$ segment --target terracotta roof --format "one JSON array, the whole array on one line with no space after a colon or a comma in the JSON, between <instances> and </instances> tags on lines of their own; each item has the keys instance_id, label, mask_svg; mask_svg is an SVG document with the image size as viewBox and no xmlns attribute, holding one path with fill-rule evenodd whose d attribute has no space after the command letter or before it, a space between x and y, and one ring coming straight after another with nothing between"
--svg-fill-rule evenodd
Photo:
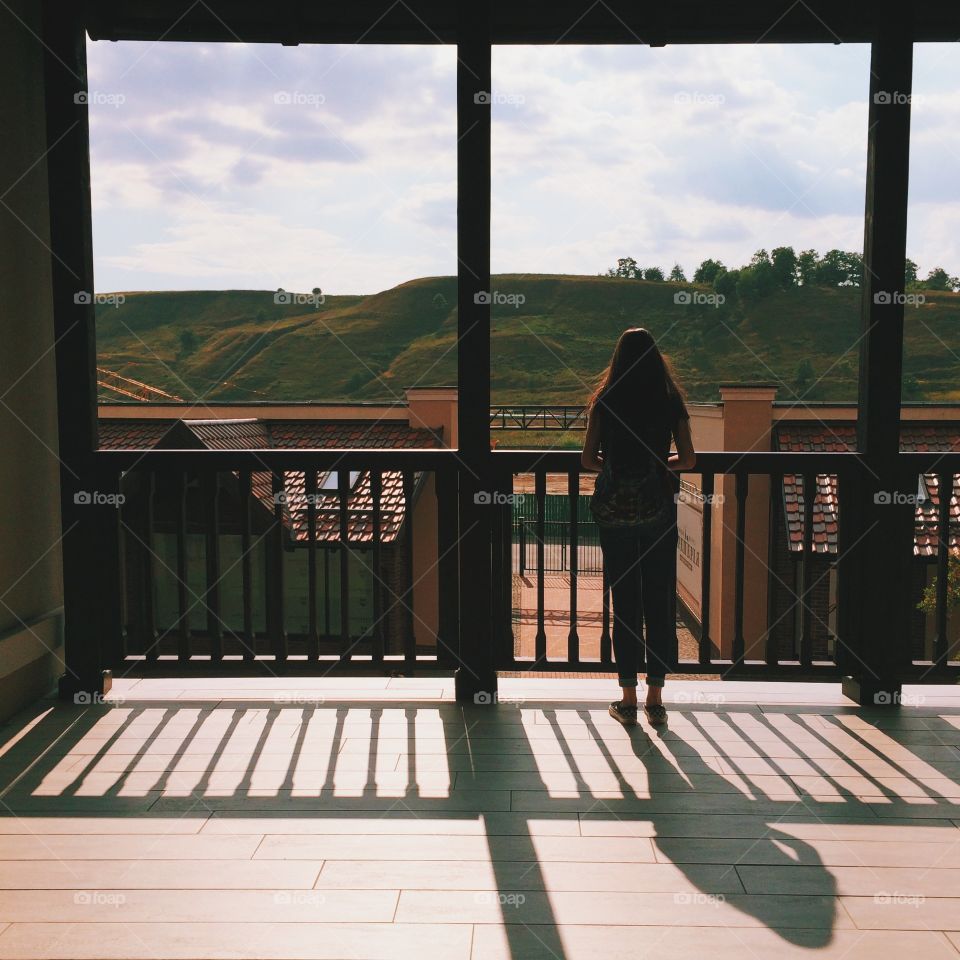
<instances>
[{"instance_id":1,"label":"terracotta roof","mask_svg":"<svg viewBox=\"0 0 960 960\"><path fill-rule=\"evenodd\" d=\"M923 478L928 499L917 507L917 516L915 540L915 554L928 556L935 555L938 549L938 515L940 499L939 483L936 475L925 474ZM960 554L960 474L953 476L953 488L951 492L949 512L949 546L951 554Z\"/></svg>"},{"instance_id":2,"label":"terracotta roof","mask_svg":"<svg viewBox=\"0 0 960 960\"><path fill-rule=\"evenodd\" d=\"M942 423L935 424L903 423L901 427L901 450L907 452L921 452L932 451L953 452L960 451L960 434L954 425Z\"/></svg>"},{"instance_id":3,"label":"terracotta roof","mask_svg":"<svg viewBox=\"0 0 960 960\"><path fill-rule=\"evenodd\" d=\"M152 448L174 429L187 429L199 443L212 449L305 448L359 448L380 449L441 447L441 431L412 427L405 421L317 420L128 420L100 419L100 448ZM374 514L370 472L351 474L353 482L347 500L347 531L350 542L372 542ZM301 471L284 472L284 494L281 508L284 525L290 537L299 543L308 541L308 516L305 473ZM401 471L382 472L380 507L381 543L395 541L402 527L406 508ZM335 489L323 490L324 485L336 486L336 471L317 473L316 539L322 543L340 541L340 517L339 496ZM252 493L267 512L274 513L276 505L271 472L258 471L251 474ZM414 496L423 474L414 474Z\"/></svg>"},{"instance_id":4,"label":"terracotta roof","mask_svg":"<svg viewBox=\"0 0 960 960\"><path fill-rule=\"evenodd\" d=\"M271 440L269 427L265 421L255 420L224 420L209 419L205 420L189 420L181 421L210 449L259 449L274 446Z\"/></svg>"},{"instance_id":5,"label":"terracotta roof","mask_svg":"<svg viewBox=\"0 0 960 960\"><path fill-rule=\"evenodd\" d=\"M131 448L136 449L151 449L176 423L185 426L206 446L213 449L300 448L368 448L372 449L431 448L443 445L440 431L410 426L407 421L388 420L378 421L346 420L232 420L198 419L180 421L171 419L124 419L102 418L99 423L101 449Z\"/></svg>"},{"instance_id":6,"label":"terracotta roof","mask_svg":"<svg viewBox=\"0 0 960 960\"><path fill-rule=\"evenodd\" d=\"M788 423L775 424L774 443L776 449L793 452L827 451L834 452L853 451L856 447L856 432L852 424ZM817 474L813 504L812 529L813 551L822 554L837 554L839 515L836 474ZM918 477L917 502L915 516L914 555L934 556L938 549L939 484L936 474L924 474ZM910 424L901 426L901 450L906 452L953 451L960 449L960 434L953 424ZM805 501L802 476L784 474L782 489L788 547L791 552L802 552L805 515ZM960 475L954 475L950 507L950 551L960 554Z\"/></svg>"},{"instance_id":7,"label":"terracotta roof","mask_svg":"<svg viewBox=\"0 0 960 960\"><path fill-rule=\"evenodd\" d=\"M268 423L274 446L288 448L402 448L435 447L442 445L439 431L412 427L405 421L385 420L381 421L343 420L320 421L290 420L273 420Z\"/></svg>"},{"instance_id":8,"label":"terracotta roof","mask_svg":"<svg viewBox=\"0 0 960 960\"><path fill-rule=\"evenodd\" d=\"M350 542L372 543L374 511L370 472L362 472L356 478L347 498L347 535ZM294 541L306 543L309 539L308 504L304 472L291 471L284 474L284 494L281 506L285 529ZM381 476L380 519L381 543L390 543L396 539L402 527L405 511L402 473L398 471L384 471ZM322 542L338 542L340 538L340 513L339 494L334 490L322 490L322 484L329 475L331 485L337 484L336 475L322 472L318 475L316 501L316 540ZM272 475L267 472L256 472L251 477L253 493L266 509L273 513L276 506L272 485ZM416 473L415 486L419 484L422 474Z\"/></svg>"},{"instance_id":9,"label":"terracotta roof","mask_svg":"<svg viewBox=\"0 0 960 960\"><path fill-rule=\"evenodd\" d=\"M101 449L151 448L158 442L171 426L171 420L143 419L111 419L98 420L99 445Z\"/></svg>"}]
</instances>

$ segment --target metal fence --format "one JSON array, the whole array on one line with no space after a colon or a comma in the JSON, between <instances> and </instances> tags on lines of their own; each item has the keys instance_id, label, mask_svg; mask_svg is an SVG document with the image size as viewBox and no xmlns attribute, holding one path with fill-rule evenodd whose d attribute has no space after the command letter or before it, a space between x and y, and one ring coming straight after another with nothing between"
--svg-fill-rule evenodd
<instances>
[{"instance_id":1,"label":"metal fence","mask_svg":"<svg viewBox=\"0 0 960 960\"><path fill-rule=\"evenodd\" d=\"M570 499L565 495L546 495L544 499L544 530L543 559L545 572L564 573L571 571L570 512ZM524 577L529 569L535 572L537 568L537 502L535 494L518 494L514 496L513 521L514 570ZM590 513L590 496L580 495L577 504L578 534L577 568L581 574L602 574L602 559L599 542L599 530Z\"/></svg>"},{"instance_id":2,"label":"metal fence","mask_svg":"<svg viewBox=\"0 0 960 960\"><path fill-rule=\"evenodd\" d=\"M568 573L572 568L568 521L551 520L544 523L544 571L550 573ZM526 576L528 571L537 572L537 548L536 519L532 517L519 517L514 520L514 545L515 571L522 576ZM589 540L583 539L578 545L578 569L582 575L601 575L603 567L599 540L591 536Z\"/></svg>"}]
</instances>

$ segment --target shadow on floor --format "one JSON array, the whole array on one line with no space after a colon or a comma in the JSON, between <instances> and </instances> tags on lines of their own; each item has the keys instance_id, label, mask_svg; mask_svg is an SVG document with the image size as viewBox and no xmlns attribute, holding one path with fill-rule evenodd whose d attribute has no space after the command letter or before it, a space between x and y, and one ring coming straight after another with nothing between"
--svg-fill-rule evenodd
<instances>
[{"instance_id":1,"label":"shadow on floor","mask_svg":"<svg viewBox=\"0 0 960 960\"><path fill-rule=\"evenodd\" d=\"M710 925L710 910L747 913L788 943L816 949L830 943L836 922L836 882L811 844L790 834L787 825L879 821L872 803L924 802L929 824L936 823L930 807L948 803L956 817L956 792L937 789L958 780L960 751L929 730L880 729L871 725L868 713L847 711L861 726L851 727L839 716L746 707L672 708L669 727L622 729L599 704L523 703L465 707L450 703L296 701L136 702L83 707L44 701L0 728L0 817L79 817L262 816L331 818L331 834L339 818L476 821L487 841L496 891L464 891L464 916L498 907L512 957L565 957L553 901L564 893L549 877L557 857L543 858L541 835L528 829L531 820L568 824L568 837L622 837L623 857L600 867L585 862L583 887L615 897L637 891L621 864L631 864L631 840L650 838L659 863L672 864L682 874L681 892L661 895L666 918L625 916L624 923ZM744 886L740 870L744 865L805 866L804 893L757 892ZM578 912L567 897L564 917Z\"/></svg>"}]
</instances>

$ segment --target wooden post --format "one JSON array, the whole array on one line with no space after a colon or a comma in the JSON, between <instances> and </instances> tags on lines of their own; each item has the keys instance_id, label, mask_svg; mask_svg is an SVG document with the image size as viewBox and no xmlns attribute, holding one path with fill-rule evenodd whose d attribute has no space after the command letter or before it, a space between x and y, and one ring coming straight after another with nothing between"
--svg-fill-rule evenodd
<instances>
[{"instance_id":1,"label":"wooden post","mask_svg":"<svg viewBox=\"0 0 960 960\"><path fill-rule=\"evenodd\" d=\"M910 593L902 573L911 558L914 505L894 503L902 479L898 472L902 360L912 64L912 35L907 6L897 6L878 18L877 36L872 44L862 300L862 336L860 350L858 445L863 467L857 496L861 526L849 549L856 557L860 589L854 598L858 616L844 620L851 631L837 640L848 647L844 661L853 665L843 684L844 693L859 703L884 705L899 702L898 664L909 658L908 609ZM841 524L852 520L841 516Z\"/></svg>"},{"instance_id":2,"label":"wooden post","mask_svg":"<svg viewBox=\"0 0 960 960\"><path fill-rule=\"evenodd\" d=\"M492 523L495 513L490 496L493 483L489 442L490 387L490 283L491 91L492 87L489 2L459 4L457 90L458 187L458 428L460 458L459 481L460 532L459 551L460 602L458 666L455 683L457 700L491 704L496 698L492 610Z\"/></svg>"},{"instance_id":3,"label":"wooden post","mask_svg":"<svg viewBox=\"0 0 960 960\"><path fill-rule=\"evenodd\" d=\"M118 639L112 636L121 599L116 590L116 578L98 568L97 558L114 557L116 548L105 540L117 536L116 522L105 515L114 508L96 505L97 479L94 456L97 440L96 358L87 100L86 42L80 5L69 7L47 0L42 10L51 261L58 412L64 599L64 633L66 670L59 684L60 695L69 698L97 696L109 690L110 676L105 659L104 644L114 648Z\"/></svg>"}]
</instances>

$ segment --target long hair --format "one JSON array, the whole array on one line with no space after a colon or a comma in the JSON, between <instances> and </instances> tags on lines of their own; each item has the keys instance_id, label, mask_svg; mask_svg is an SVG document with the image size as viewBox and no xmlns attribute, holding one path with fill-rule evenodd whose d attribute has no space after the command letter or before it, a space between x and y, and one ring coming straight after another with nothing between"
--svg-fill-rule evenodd
<instances>
[{"instance_id":1,"label":"long hair","mask_svg":"<svg viewBox=\"0 0 960 960\"><path fill-rule=\"evenodd\" d=\"M600 399L618 411L618 415L631 423L641 420L656 423L666 417L670 401L677 397L683 400L683 393L677 381L669 360L660 350L650 332L641 326L624 331L619 338L608 366L600 376L587 408L592 411Z\"/></svg>"}]
</instances>

